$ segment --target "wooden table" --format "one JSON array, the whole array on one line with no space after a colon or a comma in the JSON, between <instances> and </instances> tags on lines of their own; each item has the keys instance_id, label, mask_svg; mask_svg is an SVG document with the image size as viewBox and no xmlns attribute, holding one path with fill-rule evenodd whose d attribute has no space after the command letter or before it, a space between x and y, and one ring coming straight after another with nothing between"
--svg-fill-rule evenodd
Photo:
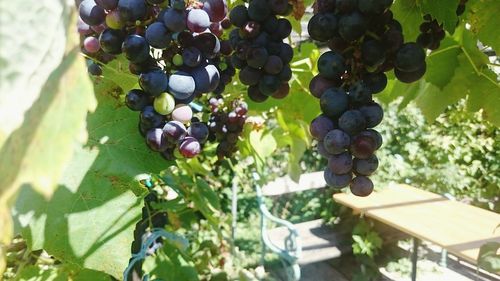
<instances>
[{"instance_id":1,"label":"wooden table","mask_svg":"<svg viewBox=\"0 0 500 281\"><path fill-rule=\"evenodd\" d=\"M360 213L377 220L419 239L429 241L440 246L456 256L476 265L480 246L488 242L500 242L500 214L451 200L439 195L405 185L394 185L379 192L375 192L370 196L362 198L350 194L340 193L333 196L334 200L353 209L354 213ZM414 261L416 267L416 255ZM414 249L419 246L414 245Z\"/></svg>"}]
</instances>

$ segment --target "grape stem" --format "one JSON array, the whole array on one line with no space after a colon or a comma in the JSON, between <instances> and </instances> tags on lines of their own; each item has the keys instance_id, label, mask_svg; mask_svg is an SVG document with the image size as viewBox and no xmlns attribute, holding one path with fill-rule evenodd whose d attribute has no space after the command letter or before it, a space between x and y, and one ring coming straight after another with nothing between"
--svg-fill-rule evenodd
<instances>
[{"instance_id":1,"label":"grape stem","mask_svg":"<svg viewBox=\"0 0 500 281\"><path fill-rule=\"evenodd\" d=\"M379 41L381 40L380 36L377 35L371 31L367 31L366 34L375 39Z\"/></svg>"}]
</instances>

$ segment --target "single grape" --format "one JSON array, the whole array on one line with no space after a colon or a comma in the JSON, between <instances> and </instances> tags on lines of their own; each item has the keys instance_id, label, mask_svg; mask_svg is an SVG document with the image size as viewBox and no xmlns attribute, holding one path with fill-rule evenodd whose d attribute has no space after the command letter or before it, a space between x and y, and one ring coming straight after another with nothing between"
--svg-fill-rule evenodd
<instances>
[{"instance_id":1,"label":"single grape","mask_svg":"<svg viewBox=\"0 0 500 281\"><path fill-rule=\"evenodd\" d=\"M141 20L145 19L147 12L147 6L144 0L119 0L117 8L123 21L128 22L134 23Z\"/></svg>"},{"instance_id":2,"label":"single grape","mask_svg":"<svg viewBox=\"0 0 500 281\"><path fill-rule=\"evenodd\" d=\"M146 30L145 37L147 41L153 48L160 49L164 49L168 47L171 42L171 36L166 26L161 22L155 22L150 25Z\"/></svg>"},{"instance_id":3,"label":"single grape","mask_svg":"<svg viewBox=\"0 0 500 281\"><path fill-rule=\"evenodd\" d=\"M338 129L333 129L335 130L332 130L326 134L323 140L323 144L325 149L329 154L333 155L342 153L348 148L349 148L350 143L350 139L349 135L344 132L343 131Z\"/></svg>"},{"instance_id":4,"label":"single grape","mask_svg":"<svg viewBox=\"0 0 500 281\"><path fill-rule=\"evenodd\" d=\"M214 34L210 33L201 33L195 37L194 44L194 46L200 50L205 57L211 59L216 57L219 52L221 47L220 40Z\"/></svg>"},{"instance_id":5,"label":"single grape","mask_svg":"<svg viewBox=\"0 0 500 281\"><path fill-rule=\"evenodd\" d=\"M353 165L355 174L360 175L369 176L373 174L377 169L379 164L378 157L377 159L376 155L373 155L366 159L362 159L354 158Z\"/></svg>"},{"instance_id":6,"label":"single grape","mask_svg":"<svg viewBox=\"0 0 500 281\"><path fill-rule=\"evenodd\" d=\"M291 62L293 58L294 53L292 47L289 45L285 43L281 42L280 45L280 50L278 55L282 60L284 64L287 64Z\"/></svg>"},{"instance_id":7,"label":"single grape","mask_svg":"<svg viewBox=\"0 0 500 281\"><path fill-rule=\"evenodd\" d=\"M332 155L328 160L328 166L331 171L335 174L339 175L340 174L346 174L351 172L353 166L353 162L352 157L348 152L344 152L336 155Z\"/></svg>"},{"instance_id":8,"label":"single grape","mask_svg":"<svg viewBox=\"0 0 500 281\"><path fill-rule=\"evenodd\" d=\"M363 104L370 103L372 100L372 92L369 87L366 86L363 82L364 81L359 81L352 85L349 89L349 99L352 103Z\"/></svg>"},{"instance_id":9,"label":"single grape","mask_svg":"<svg viewBox=\"0 0 500 281\"><path fill-rule=\"evenodd\" d=\"M262 75L262 72L258 69L249 66L245 66L239 73L239 78L241 83L248 86L257 85L261 79Z\"/></svg>"},{"instance_id":10,"label":"single grape","mask_svg":"<svg viewBox=\"0 0 500 281\"><path fill-rule=\"evenodd\" d=\"M272 38L280 39L284 39L291 35L292 27L291 22L284 18L279 18L277 24L278 24L276 32L274 37ZM285 1L286 3L289 1L283 0L277 0L280 1Z\"/></svg>"},{"instance_id":11,"label":"single grape","mask_svg":"<svg viewBox=\"0 0 500 281\"><path fill-rule=\"evenodd\" d=\"M201 9L193 9L188 12L187 21L186 19L187 25L187 26L190 31L199 33L204 31L210 27L210 19L208 13Z\"/></svg>"},{"instance_id":12,"label":"single grape","mask_svg":"<svg viewBox=\"0 0 500 281\"><path fill-rule=\"evenodd\" d=\"M98 64L94 62L93 62L89 64L87 70L90 75L95 76L101 76L102 74L102 67Z\"/></svg>"},{"instance_id":13,"label":"single grape","mask_svg":"<svg viewBox=\"0 0 500 281\"><path fill-rule=\"evenodd\" d=\"M272 94L272 97L276 99L283 99L287 97L290 91L290 87L288 83L281 83L277 91Z\"/></svg>"},{"instance_id":14,"label":"single grape","mask_svg":"<svg viewBox=\"0 0 500 281\"><path fill-rule=\"evenodd\" d=\"M188 98L193 95L196 87L194 78L188 73L181 71L177 71L169 77L168 86L168 91L177 99L184 99Z\"/></svg>"},{"instance_id":15,"label":"single grape","mask_svg":"<svg viewBox=\"0 0 500 281\"><path fill-rule=\"evenodd\" d=\"M121 53L122 51L122 45L124 41L125 37L125 34L120 30L110 29L108 28L102 32L99 38L99 42L102 49L105 53L116 55Z\"/></svg>"},{"instance_id":16,"label":"single grape","mask_svg":"<svg viewBox=\"0 0 500 281\"><path fill-rule=\"evenodd\" d=\"M366 159L372 156L376 149L377 144L375 142L371 137L360 135L358 135L353 138L350 148L351 153L357 158L362 159Z\"/></svg>"},{"instance_id":17,"label":"single grape","mask_svg":"<svg viewBox=\"0 0 500 281\"><path fill-rule=\"evenodd\" d=\"M220 80L220 74L218 68L211 64L195 68L192 72L193 77L195 82L196 90L197 92L206 93L210 92L215 90L219 84Z\"/></svg>"},{"instance_id":18,"label":"single grape","mask_svg":"<svg viewBox=\"0 0 500 281\"><path fill-rule=\"evenodd\" d=\"M153 103L155 111L162 115L166 115L171 114L175 107L175 100L173 96L167 93L163 93L154 99L154 103Z\"/></svg>"},{"instance_id":19,"label":"single grape","mask_svg":"<svg viewBox=\"0 0 500 281\"><path fill-rule=\"evenodd\" d=\"M260 80L258 85L259 87L260 92L265 95L270 96L274 94L280 88L281 82L277 76L271 75L263 75L261 80Z\"/></svg>"},{"instance_id":20,"label":"single grape","mask_svg":"<svg viewBox=\"0 0 500 281\"><path fill-rule=\"evenodd\" d=\"M378 104L374 103L372 104L360 107L359 110L363 115L365 117L366 123L367 128L372 128L380 124L384 116L382 107Z\"/></svg>"},{"instance_id":21,"label":"single grape","mask_svg":"<svg viewBox=\"0 0 500 281\"><path fill-rule=\"evenodd\" d=\"M423 77L426 71L426 64L424 61L424 63L421 67L415 71L411 72L404 72L396 68L394 71L396 78L402 82L407 83L412 83L419 80L419 79Z\"/></svg>"},{"instance_id":22,"label":"single grape","mask_svg":"<svg viewBox=\"0 0 500 281\"><path fill-rule=\"evenodd\" d=\"M382 14L385 10L389 8L392 3L392 0L358 0L358 8L362 13L374 15L372 14Z\"/></svg>"},{"instance_id":23,"label":"single grape","mask_svg":"<svg viewBox=\"0 0 500 281\"><path fill-rule=\"evenodd\" d=\"M267 61L269 56L267 50L264 48L253 48L248 51L246 56L247 64L252 67L255 68L259 69L265 65Z\"/></svg>"},{"instance_id":24,"label":"single grape","mask_svg":"<svg viewBox=\"0 0 500 281\"><path fill-rule=\"evenodd\" d=\"M357 6L357 0L336 0L336 7L340 12L344 14L352 12Z\"/></svg>"},{"instance_id":25,"label":"single grape","mask_svg":"<svg viewBox=\"0 0 500 281\"><path fill-rule=\"evenodd\" d=\"M79 14L81 19L86 23L91 26L94 26L102 24L105 20L106 14L103 8L97 5L95 1L93 0L85 0L80 3L79 8Z\"/></svg>"},{"instance_id":26,"label":"single grape","mask_svg":"<svg viewBox=\"0 0 500 281\"><path fill-rule=\"evenodd\" d=\"M178 104L175 108L172 113L172 118L174 121L178 121L185 124L189 123L193 116L193 112L190 106L188 105L182 104Z\"/></svg>"},{"instance_id":27,"label":"single grape","mask_svg":"<svg viewBox=\"0 0 500 281\"><path fill-rule=\"evenodd\" d=\"M244 39L254 38L262 34L264 34L259 31L261 26L258 22L254 21L249 21L244 24L244 26L239 29L239 36ZM263 38L259 38L255 41L261 41L262 39Z\"/></svg>"},{"instance_id":28,"label":"single grape","mask_svg":"<svg viewBox=\"0 0 500 281\"><path fill-rule=\"evenodd\" d=\"M278 75L277 75L279 79L283 82L288 82L292 77L292 71L289 65L287 64L282 66L282 69Z\"/></svg>"},{"instance_id":29,"label":"single grape","mask_svg":"<svg viewBox=\"0 0 500 281\"><path fill-rule=\"evenodd\" d=\"M325 91L321 96L320 101L320 106L323 113L327 116L332 118L336 118L343 114L348 108L349 102L348 96L342 88L330 88Z\"/></svg>"},{"instance_id":30,"label":"single grape","mask_svg":"<svg viewBox=\"0 0 500 281\"><path fill-rule=\"evenodd\" d=\"M209 132L207 125L201 122L195 122L191 124L191 125L188 129L188 135L197 139L200 143L204 143L208 138Z\"/></svg>"},{"instance_id":31,"label":"single grape","mask_svg":"<svg viewBox=\"0 0 500 281\"><path fill-rule=\"evenodd\" d=\"M309 85L309 89L312 95L317 98L320 98L327 89L340 86L340 84L333 80L325 78L320 75L315 75L317 76L314 76Z\"/></svg>"},{"instance_id":32,"label":"single grape","mask_svg":"<svg viewBox=\"0 0 500 281\"><path fill-rule=\"evenodd\" d=\"M100 45L99 41L96 37L90 36L86 38L85 38L83 43L84 47L85 50L90 53L97 53L100 49Z\"/></svg>"},{"instance_id":33,"label":"single grape","mask_svg":"<svg viewBox=\"0 0 500 281\"><path fill-rule=\"evenodd\" d=\"M110 11L106 16L105 22L108 27L112 29L118 29L116 30L122 29L125 25L125 23L120 16L120 14L118 10L112 10L114 11Z\"/></svg>"},{"instance_id":34,"label":"single grape","mask_svg":"<svg viewBox=\"0 0 500 281\"><path fill-rule=\"evenodd\" d=\"M425 51L421 46L416 43L411 42L409 43L405 43L398 51L396 55L395 67L402 72L413 72L417 71L422 68L425 63Z\"/></svg>"},{"instance_id":35,"label":"single grape","mask_svg":"<svg viewBox=\"0 0 500 281\"><path fill-rule=\"evenodd\" d=\"M233 7L231 11L230 10L229 18L232 24L237 27L243 27L249 19L247 8L243 5L238 5L234 7ZM235 28L236 32L239 32L236 30Z\"/></svg>"},{"instance_id":36,"label":"single grape","mask_svg":"<svg viewBox=\"0 0 500 281\"><path fill-rule=\"evenodd\" d=\"M167 149L167 143L164 139L162 135L163 135L163 130L160 128L155 128L147 132L146 138L146 142L148 146L151 150L159 152L163 151Z\"/></svg>"},{"instance_id":37,"label":"single grape","mask_svg":"<svg viewBox=\"0 0 500 281\"><path fill-rule=\"evenodd\" d=\"M340 55L332 51L329 51L322 54L318 60L318 69L321 75L326 78L333 79L340 76L345 72L346 68L344 62L344 58Z\"/></svg>"},{"instance_id":38,"label":"single grape","mask_svg":"<svg viewBox=\"0 0 500 281\"><path fill-rule=\"evenodd\" d=\"M268 2L271 9L275 14L282 15L286 15L288 8L288 0L269 0L269 2Z\"/></svg>"},{"instance_id":39,"label":"single grape","mask_svg":"<svg viewBox=\"0 0 500 281\"><path fill-rule=\"evenodd\" d=\"M142 73L139 77L139 83L142 89L147 93L152 96L158 96L162 93L167 91L169 84L168 78L166 74L161 70L153 70L148 72Z\"/></svg>"},{"instance_id":40,"label":"single grape","mask_svg":"<svg viewBox=\"0 0 500 281\"><path fill-rule=\"evenodd\" d=\"M338 31L342 38L349 42L355 41L360 38L365 34L367 28L365 18L361 14L357 12L352 13L347 15L344 15L340 18L338 26Z\"/></svg>"},{"instance_id":41,"label":"single grape","mask_svg":"<svg viewBox=\"0 0 500 281\"><path fill-rule=\"evenodd\" d=\"M326 149L324 145L323 141L318 141L317 150L320 155L325 158L328 159L332 154L329 153Z\"/></svg>"},{"instance_id":42,"label":"single grape","mask_svg":"<svg viewBox=\"0 0 500 281\"><path fill-rule=\"evenodd\" d=\"M186 137L181 144L179 148L180 153L186 158L192 158L198 155L201 151L201 146L200 144L195 138L191 137Z\"/></svg>"},{"instance_id":43,"label":"single grape","mask_svg":"<svg viewBox=\"0 0 500 281\"><path fill-rule=\"evenodd\" d=\"M382 73L371 73L365 74L362 78L362 80L365 86L369 88L369 89L373 94L378 93L382 91L386 88L387 84L387 77L384 73L380 72Z\"/></svg>"},{"instance_id":44,"label":"single grape","mask_svg":"<svg viewBox=\"0 0 500 281\"><path fill-rule=\"evenodd\" d=\"M159 126L163 123L164 119L164 117L156 112L153 107L148 105L149 106L144 107L140 115L140 122L148 128L154 128Z\"/></svg>"},{"instance_id":45,"label":"single grape","mask_svg":"<svg viewBox=\"0 0 500 281\"><path fill-rule=\"evenodd\" d=\"M203 3L203 10L209 15L211 23L212 22L221 22L226 17L228 10L228 8L225 0L208 0Z\"/></svg>"},{"instance_id":46,"label":"single grape","mask_svg":"<svg viewBox=\"0 0 500 281\"><path fill-rule=\"evenodd\" d=\"M140 63L145 61L149 58L150 48L145 38L139 35L130 35L125 38L122 47L122 51L125 55L128 60L134 63Z\"/></svg>"},{"instance_id":47,"label":"single grape","mask_svg":"<svg viewBox=\"0 0 500 281\"><path fill-rule=\"evenodd\" d=\"M362 176L358 176L354 178L350 184L350 189L353 194L360 197L365 197L369 195L373 192L374 187L373 183L368 177Z\"/></svg>"},{"instance_id":48,"label":"single grape","mask_svg":"<svg viewBox=\"0 0 500 281\"><path fill-rule=\"evenodd\" d=\"M79 34L84 36L93 33L93 32L90 26L81 19L81 17L78 17L77 26L77 30Z\"/></svg>"},{"instance_id":49,"label":"single grape","mask_svg":"<svg viewBox=\"0 0 500 281\"><path fill-rule=\"evenodd\" d=\"M361 47L362 55L362 60L365 65L365 67L375 68L382 64L385 60L385 50L383 45L379 42L375 40L365 40L362 45Z\"/></svg>"},{"instance_id":50,"label":"single grape","mask_svg":"<svg viewBox=\"0 0 500 281\"><path fill-rule=\"evenodd\" d=\"M325 42L331 39L335 34L337 30L337 19L335 15L331 13L318 13L312 17L309 21L308 26L308 32L311 38L318 41Z\"/></svg>"},{"instance_id":51,"label":"single grape","mask_svg":"<svg viewBox=\"0 0 500 281\"><path fill-rule=\"evenodd\" d=\"M186 23L184 11L180 11L176 9L170 8L168 8L165 12L163 18L164 23L167 28L173 32L180 32L186 29Z\"/></svg>"},{"instance_id":52,"label":"single grape","mask_svg":"<svg viewBox=\"0 0 500 281\"><path fill-rule=\"evenodd\" d=\"M373 129L369 129L365 131L363 131L356 136L363 136L371 138L376 145L376 150L380 148L382 146L383 142L383 140L381 134L377 131Z\"/></svg>"},{"instance_id":53,"label":"single grape","mask_svg":"<svg viewBox=\"0 0 500 281\"><path fill-rule=\"evenodd\" d=\"M163 136L168 142L172 143L176 143L180 140L183 139L187 131L183 123L182 123L178 121L168 121L163 128Z\"/></svg>"},{"instance_id":54,"label":"single grape","mask_svg":"<svg viewBox=\"0 0 500 281\"><path fill-rule=\"evenodd\" d=\"M139 89L134 89L130 91L129 91L125 98L125 103L129 109L133 110L134 111L142 111L145 107L151 103L151 97L149 96L143 91Z\"/></svg>"},{"instance_id":55,"label":"single grape","mask_svg":"<svg viewBox=\"0 0 500 281\"><path fill-rule=\"evenodd\" d=\"M251 1L248 7L248 16L253 20L261 22L265 20L271 13L271 8L270 10L268 4L267 0L255 0Z\"/></svg>"},{"instance_id":56,"label":"single grape","mask_svg":"<svg viewBox=\"0 0 500 281\"><path fill-rule=\"evenodd\" d=\"M339 189L342 188L347 187L351 181L352 177L352 174L350 173L338 175L334 174L328 167L324 172L324 178L328 186Z\"/></svg>"},{"instance_id":57,"label":"single grape","mask_svg":"<svg viewBox=\"0 0 500 281\"><path fill-rule=\"evenodd\" d=\"M364 117L360 111L356 110L348 110L341 115L339 119L339 127L344 131L350 135L354 135L360 132L366 128L366 121Z\"/></svg>"},{"instance_id":58,"label":"single grape","mask_svg":"<svg viewBox=\"0 0 500 281\"><path fill-rule=\"evenodd\" d=\"M256 85L254 85L249 87L248 88L248 95L251 100L255 102L260 103L266 101L268 98L268 96L263 94L259 89L260 88Z\"/></svg>"},{"instance_id":59,"label":"single grape","mask_svg":"<svg viewBox=\"0 0 500 281\"><path fill-rule=\"evenodd\" d=\"M280 57L278 56L273 55L268 57L264 67L265 72L269 74L278 74L281 72L283 67L283 63Z\"/></svg>"}]
</instances>

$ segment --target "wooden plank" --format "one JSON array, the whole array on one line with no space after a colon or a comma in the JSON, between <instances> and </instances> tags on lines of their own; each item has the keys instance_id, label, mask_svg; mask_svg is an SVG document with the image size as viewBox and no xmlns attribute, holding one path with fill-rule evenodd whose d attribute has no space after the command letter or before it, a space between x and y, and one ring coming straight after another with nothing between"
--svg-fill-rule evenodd
<instances>
[{"instance_id":1,"label":"wooden plank","mask_svg":"<svg viewBox=\"0 0 500 281\"><path fill-rule=\"evenodd\" d=\"M275 196L290 193L298 192L313 189L318 189L326 187L326 183L323 176L323 172L315 172L313 173L303 174L300 178L299 183L294 182L291 178L287 176L279 178L265 185L262 190L264 196Z\"/></svg>"},{"instance_id":2,"label":"wooden plank","mask_svg":"<svg viewBox=\"0 0 500 281\"><path fill-rule=\"evenodd\" d=\"M420 239L432 242L446 249L451 253L471 263L476 264L480 245L493 241L500 242L500 229L496 229L500 222L500 215L480 208L449 200L439 195L405 185L395 185L363 198L350 194L340 193L333 196L334 200L353 209L354 211L363 213L367 216L373 218Z\"/></svg>"}]
</instances>

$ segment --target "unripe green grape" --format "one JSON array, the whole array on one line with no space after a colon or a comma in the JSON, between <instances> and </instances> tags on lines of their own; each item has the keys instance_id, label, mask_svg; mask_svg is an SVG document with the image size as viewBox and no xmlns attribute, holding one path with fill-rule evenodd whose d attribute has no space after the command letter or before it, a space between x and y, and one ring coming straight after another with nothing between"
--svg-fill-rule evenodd
<instances>
[{"instance_id":1,"label":"unripe green grape","mask_svg":"<svg viewBox=\"0 0 500 281\"><path fill-rule=\"evenodd\" d=\"M176 66L182 66L183 64L183 60L182 55L178 54L175 54L172 59L173 64Z\"/></svg>"},{"instance_id":2,"label":"unripe green grape","mask_svg":"<svg viewBox=\"0 0 500 281\"><path fill-rule=\"evenodd\" d=\"M161 95L155 98L154 103L154 107L155 111L162 115L167 115L171 113L174 110L175 106L175 101L172 95L171 95L167 93L162 93Z\"/></svg>"},{"instance_id":3,"label":"unripe green grape","mask_svg":"<svg viewBox=\"0 0 500 281\"><path fill-rule=\"evenodd\" d=\"M119 12L118 10L114 10L107 15L105 21L107 26L112 29L121 29L124 27L124 23L123 22L120 18Z\"/></svg>"}]
</instances>

